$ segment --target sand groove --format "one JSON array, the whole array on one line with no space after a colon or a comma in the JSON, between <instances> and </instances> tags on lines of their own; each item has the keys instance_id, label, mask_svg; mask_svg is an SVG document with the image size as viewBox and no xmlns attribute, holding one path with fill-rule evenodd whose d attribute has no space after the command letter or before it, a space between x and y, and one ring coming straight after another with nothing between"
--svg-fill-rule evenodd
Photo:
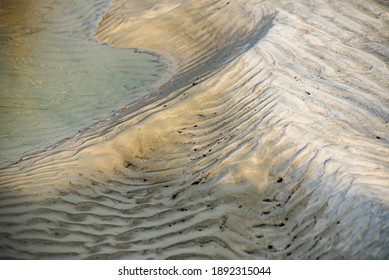
<instances>
[{"instance_id":1,"label":"sand groove","mask_svg":"<svg viewBox=\"0 0 389 280\"><path fill-rule=\"evenodd\" d=\"M377 2L333 1L256 1L139 1L114 0L95 30L96 39L117 47L139 47L160 53L170 59L171 78L147 98L124 108L111 117L48 149L0 170L0 254L2 258L23 258L150 259L210 259L263 258L280 259L389 258L389 129L388 51L389 9Z\"/></svg>"}]
</instances>

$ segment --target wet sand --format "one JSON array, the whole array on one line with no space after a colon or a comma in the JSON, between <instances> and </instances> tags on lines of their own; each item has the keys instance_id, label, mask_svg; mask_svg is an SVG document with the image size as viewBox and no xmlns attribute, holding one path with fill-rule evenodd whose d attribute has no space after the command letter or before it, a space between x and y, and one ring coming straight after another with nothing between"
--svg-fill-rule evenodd
<instances>
[{"instance_id":1,"label":"wet sand","mask_svg":"<svg viewBox=\"0 0 389 280\"><path fill-rule=\"evenodd\" d=\"M389 259L389 59L389 7L383 3L371 1L249 1L133 1L116 0L112 2L93 32L99 42L122 48L141 48L165 57L169 71L166 82L149 92L148 97L123 108L114 115L47 149L0 170L0 254L2 258L80 259Z\"/></svg>"}]
</instances>

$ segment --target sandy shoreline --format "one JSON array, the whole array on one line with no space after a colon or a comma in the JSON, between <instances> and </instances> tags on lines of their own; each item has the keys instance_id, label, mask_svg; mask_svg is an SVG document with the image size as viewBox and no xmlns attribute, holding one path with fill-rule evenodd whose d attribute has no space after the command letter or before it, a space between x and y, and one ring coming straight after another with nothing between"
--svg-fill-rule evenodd
<instances>
[{"instance_id":1,"label":"sandy shoreline","mask_svg":"<svg viewBox=\"0 0 389 280\"><path fill-rule=\"evenodd\" d=\"M389 259L389 73L388 68L389 8L372 1L343 1L339 4L320 0L311 5L301 1L131 1L114 0L94 32L98 41L117 47L135 47L155 52L169 59L169 79L147 98L120 111L116 115L45 151L0 170L0 254L1 258L76 259L313 259Z\"/></svg>"}]
</instances>

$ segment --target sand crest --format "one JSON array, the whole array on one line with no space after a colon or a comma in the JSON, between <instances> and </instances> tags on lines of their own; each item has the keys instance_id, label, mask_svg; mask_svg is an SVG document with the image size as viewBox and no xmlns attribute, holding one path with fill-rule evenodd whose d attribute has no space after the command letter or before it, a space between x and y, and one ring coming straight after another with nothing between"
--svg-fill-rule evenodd
<instances>
[{"instance_id":1,"label":"sand crest","mask_svg":"<svg viewBox=\"0 0 389 280\"><path fill-rule=\"evenodd\" d=\"M389 8L375 1L333 3L325 0L308 3L301 1L138 1L113 0L94 32L96 40L117 47L135 47L162 55L169 60L166 82L143 99L67 140L0 170L0 256L4 258L173 259L389 259L389 72L388 68Z\"/></svg>"}]
</instances>

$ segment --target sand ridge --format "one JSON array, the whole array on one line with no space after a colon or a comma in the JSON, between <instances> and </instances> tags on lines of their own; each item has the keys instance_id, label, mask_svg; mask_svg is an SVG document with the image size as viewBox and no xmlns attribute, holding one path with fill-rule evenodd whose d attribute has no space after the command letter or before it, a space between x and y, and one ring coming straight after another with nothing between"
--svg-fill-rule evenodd
<instances>
[{"instance_id":1,"label":"sand ridge","mask_svg":"<svg viewBox=\"0 0 389 280\"><path fill-rule=\"evenodd\" d=\"M361 3L353 1L317 1L313 4L300 1L140 1L115 0L95 28L95 36L100 42L119 47L135 47L159 53L169 59L171 72L166 81L146 98L119 111L116 115L41 153L34 155L0 171L0 245L2 258L205 259L335 259L388 258L389 204L388 56L388 8L372 1Z\"/></svg>"}]
</instances>

